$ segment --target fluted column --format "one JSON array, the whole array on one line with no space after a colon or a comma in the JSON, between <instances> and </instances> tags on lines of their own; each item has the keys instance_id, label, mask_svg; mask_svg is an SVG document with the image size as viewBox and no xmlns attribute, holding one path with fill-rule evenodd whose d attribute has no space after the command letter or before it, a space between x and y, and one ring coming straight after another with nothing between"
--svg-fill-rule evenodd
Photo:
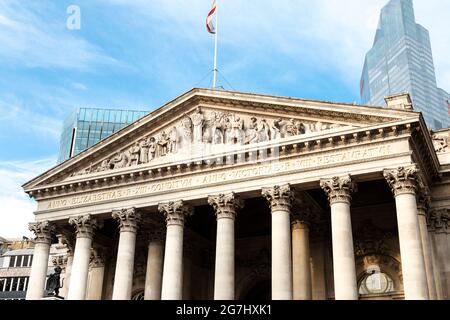
<instances>
[{"instance_id":1,"label":"fluted column","mask_svg":"<svg viewBox=\"0 0 450 320\"><path fill-rule=\"evenodd\" d=\"M292 216L292 255L293 277L293 300L312 300L312 286L311 269L310 254L309 231L309 220L305 219L306 217L300 213Z\"/></svg>"},{"instance_id":2,"label":"fluted column","mask_svg":"<svg viewBox=\"0 0 450 320\"><path fill-rule=\"evenodd\" d=\"M116 266L112 300L131 300L133 279L134 264L135 256L136 234L141 220L141 216L139 212L137 212L135 208L128 208L130 209L125 209L113 211L112 217L118 221L120 233L117 257Z\"/></svg>"},{"instance_id":3,"label":"fluted column","mask_svg":"<svg viewBox=\"0 0 450 320\"><path fill-rule=\"evenodd\" d=\"M163 275L164 247L165 234L165 230L152 230L149 234L148 254L145 285L144 298L146 300L161 300L162 279Z\"/></svg>"},{"instance_id":4,"label":"fluted column","mask_svg":"<svg viewBox=\"0 0 450 320\"><path fill-rule=\"evenodd\" d=\"M334 177L331 179L322 179L319 184L326 194L327 194L331 209L332 244L333 250L333 268L335 291L335 300L358 300L358 292L356 278L356 272L354 250L350 208L351 198L351 193L356 192L356 186L349 174L341 177Z\"/></svg>"},{"instance_id":5,"label":"fluted column","mask_svg":"<svg viewBox=\"0 0 450 320\"><path fill-rule=\"evenodd\" d=\"M164 260L163 275L161 299L164 300L181 300L183 291L182 289L183 279L183 244L184 226L185 218L191 216L193 212L193 208L187 204L182 200L179 201L160 204L158 208L160 212L164 214L166 218L167 229L166 234L166 242Z\"/></svg>"},{"instance_id":6,"label":"fluted column","mask_svg":"<svg viewBox=\"0 0 450 320\"><path fill-rule=\"evenodd\" d=\"M104 253L97 250L96 249L91 256L89 278L88 276L88 281L87 300L102 300L103 284L104 281L105 263Z\"/></svg>"},{"instance_id":7,"label":"fluted column","mask_svg":"<svg viewBox=\"0 0 450 320\"><path fill-rule=\"evenodd\" d=\"M430 300L437 300L437 294L435 282L434 277L434 269L431 252L431 245L428 232L427 221L427 212L429 208L430 201L430 197L427 190L423 187L422 187L417 198L417 208L418 212L419 228L421 239L425 265L427 282L429 295Z\"/></svg>"},{"instance_id":8,"label":"fluted column","mask_svg":"<svg viewBox=\"0 0 450 320\"><path fill-rule=\"evenodd\" d=\"M55 232L55 227L48 221L41 221L43 222L29 223L29 230L33 232L36 236L33 257L33 261L30 273L28 288L26 295L26 300L37 300L43 298L47 273L50 249L51 239L52 234Z\"/></svg>"},{"instance_id":9,"label":"fluted column","mask_svg":"<svg viewBox=\"0 0 450 320\"><path fill-rule=\"evenodd\" d=\"M225 195L223 194L216 196L209 196L208 203L214 207L217 219L217 232L215 270L214 297L215 300L235 300L235 224L236 212L243 207L243 202L233 193Z\"/></svg>"},{"instance_id":10,"label":"fluted column","mask_svg":"<svg viewBox=\"0 0 450 320\"><path fill-rule=\"evenodd\" d=\"M70 280L68 295L67 299L72 300L85 300L86 298L87 284L91 251L93 237L95 231L99 226L97 219L93 218L89 214L83 216L71 217L68 222L74 226L76 233L76 241Z\"/></svg>"},{"instance_id":11,"label":"fluted column","mask_svg":"<svg viewBox=\"0 0 450 320\"><path fill-rule=\"evenodd\" d=\"M410 300L425 300L429 298L426 271L422 244L420 232L416 198L416 193L418 185L418 170L415 165L408 167L401 167L397 169L389 169L384 171L384 176L392 190L395 197L399 235L400 249L402 265L405 299Z\"/></svg>"},{"instance_id":12,"label":"fluted column","mask_svg":"<svg viewBox=\"0 0 450 320\"><path fill-rule=\"evenodd\" d=\"M288 184L283 186L276 186L272 188L262 188L262 194L267 200L271 209L272 219L272 300L292 300L293 295L292 286L292 262L291 239L291 234L290 217L292 204L294 197L292 187Z\"/></svg>"}]
</instances>

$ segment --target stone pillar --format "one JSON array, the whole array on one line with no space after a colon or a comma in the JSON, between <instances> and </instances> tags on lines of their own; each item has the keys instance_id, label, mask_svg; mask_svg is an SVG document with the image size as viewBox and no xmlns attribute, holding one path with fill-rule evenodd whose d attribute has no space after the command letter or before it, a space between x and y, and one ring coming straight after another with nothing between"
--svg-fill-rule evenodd
<instances>
[{"instance_id":1,"label":"stone pillar","mask_svg":"<svg viewBox=\"0 0 450 320\"><path fill-rule=\"evenodd\" d=\"M214 300L235 300L235 224L236 212L243 207L243 202L233 193L225 195L223 194L216 196L209 196L208 203L215 208L217 220L217 231L216 252L215 269Z\"/></svg>"},{"instance_id":2,"label":"stone pillar","mask_svg":"<svg viewBox=\"0 0 450 320\"><path fill-rule=\"evenodd\" d=\"M293 295L292 278L292 262L291 239L291 234L290 217L292 204L294 197L294 193L289 184L282 186L276 186L272 188L262 188L262 194L267 200L271 209L272 219L272 300L292 300Z\"/></svg>"},{"instance_id":3,"label":"stone pillar","mask_svg":"<svg viewBox=\"0 0 450 320\"><path fill-rule=\"evenodd\" d=\"M429 208L430 198L428 192L425 188L420 188L419 194L417 198L417 204L419 228L422 245L422 250L423 250L428 290L430 300L437 300L437 294L435 282L434 277L434 270L431 251L431 244L429 238L427 223L427 212Z\"/></svg>"},{"instance_id":4,"label":"stone pillar","mask_svg":"<svg viewBox=\"0 0 450 320\"><path fill-rule=\"evenodd\" d=\"M437 268L439 272L440 280L440 291L443 300L447 300L450 299L450 246L447 240L448 233L450 230L449 225L450 217L448 213L447 209L436 209L431 211L430 217L430 221L431 227L434 231L435 258L437 261Z\"/></svg>"},{"instance_id":5,"label":"stone pillar","mask_svg":"<svg viewBox=\"0 0 450 320\"><path fill-rule=\"evenodd\" d=\"M66 256L66 262L65 273L64 277L60 295L65 298L67 299L68 295L68 290L70 282L71 273L73 262L73 251L69 250L68 249Z\"/></svg>"},{"instance_id":6,"label":"stone pillar","mask_svg":"<svg viewBox=\"0 0 450 320\"><path fill-rule=\"evenodd\" d=\"M356 185L352 180L349 174L342 177L334 177L331 179L322 179L319 184L326 194L327 194L331 209L332 244L333 250L333 268L335 295L335 300L358 300L359 296L356 279L356 273L354 249L351 219L350 203L351 201L351 193L356 192Z\"/></svg>"},{"instance_id":7,"label":"stone pillar","mask_svg":"<svg viewBox=\"0 0 450 320\"><path fill-rule=\"evenodd\" d=\"M118 249L114 282L113 294L112 299L115 300L131 300L133 280L135 253L136 235L141 219L141 215L133 208L113 211L112 218L118 220L119 224L120 235Z\"/></svg>"},{"instance_id":8,"label":"stone pillar","mask_svg":"<svg viewBox=\"0 0 450 320\"><path fill-rule=\"evenodd\" d=\"M182 200L171 202L164 204L160 204L158 208L160 212L164 214L166 218L167 229L166 234L166 241L164 261L161 300L181 300L183 291L182 289L183 279L183 246L184 226L185 218L191 216L193 212L193 208L187 204Z\"/></svg>"},{"instance_id":9,"label":"stone pillar","mask_svg":"<svg viewBox=\"0 0 450 320\"><path fill-rule=\"evenodd\" d=\"M292 216L292 255L293 277L293 300L312 300L312 288L310 254L309 231L309 221L305 219L305 215L301 213ZM303 210L309 210L308 208Z\"/></svg>"},{"instance_id":10,"label":"stone pillar","mask_svg":"<svg viewBox=\"0 0 450 320\"><path fill-rule=\"evenodd\" d=\"M76 232L76 242L70 280L69 290L67 300L85 300L86 298L87 284L92 243L94 232L99 226L97 219L93 218L89 214L84 216L72 217L68 220L70 224L74 225Z\"/></svg>"},{"instance_id":11,"label":"stone pillar","mask_svg":"<svg viewBox=\"0 0 450 320\"><path fill-rule=\"evenodd\" d=\"M51 236L55 231L55 227L48 221L41 221L43 222L29 223L29 230L33 232L36 237L33 257L33 261L30 274L28 289L26 295L26 300L37 300L43 298L46 281L48 267L50 248L51 240Z\"/></svg>"},{"instance_id":12,"label":"stone pillar","mask_svg":"<svg viewBox=\"0 0 450 320\"><path fill-rule=\"evenodd\" d=\"M102 300L103 287L105 268L105 262L104 255L97 250L95 250L91 256L89 278L88 276L88 281L87 300Z\"/></svg>"},{"instance_id":13,"label":"stone pillar","mask_svg":"<svg viewBox=\"0 0 450 320\"><path fill-rule=\"evenodd\" d=\"M152 230L149 234L148 254L146 274L144 297L145 300L161 300L162 279L163 275L164 247L165 231Z\"/></svg>"},{"instance_id":14,"label":"stone pillar","mask_svg":"<svg viewBox=\"0 0 450 320\"><path fill-rule=\"evenodd\" d=\"M318 242L312 243L311 250L311 268L312 290L312 300L326 300L326 292L325 269L325 262L324 239L318 239Z\"/></svg>"},{"instance_id":15,"label":"stone pillar","mask_svg":"<svg viewBox=\"0 0 450 320\"><path fill-rule=\"evenodd\" d=\"M418 170L414 164L406 168L390 169L384 171L384 176L392 190L395 197L399 235L400 249L402 265L405 299L410 300L425 300L429 298L426 272L423 249L420 232L416 198L416 193L418 185Z\"/></svg>"}]
</instances>

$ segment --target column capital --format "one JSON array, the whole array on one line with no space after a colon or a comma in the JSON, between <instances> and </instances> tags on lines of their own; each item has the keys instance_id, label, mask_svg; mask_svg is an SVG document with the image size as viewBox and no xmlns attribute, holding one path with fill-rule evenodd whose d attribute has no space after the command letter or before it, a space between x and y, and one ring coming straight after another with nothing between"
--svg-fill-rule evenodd
<instances>
[{"instance_id":1,"label":"column capital","mask_svg":"<svg viewBox=\"0 0 450 320\"><path fill-rule=\"evenodd\" d=\"M35 240L36 243L50 244L51 242L51 237L56 231L56 229L54 225L48 221L43 221L39 222L29 223L29 230L34 233L36 237Z\"/></svg>"},{"instance_id":2,"label":"column capital","mask_svg":"<svg viewBox=\"0 0 450 320\"><path fill-rule=\"evenodd\" d=\"M430 210L429 215L428 223L429 231L431 231L437 233L450 233L450 216L448 210L449 209L442 208L444 209L440 209Z\"/></svg>"},{"instance_id":3,"label":"column capital","mask_svg":"<svg viewBox=\"0 0 450 320\"><path fill-rule=\"evenodd\" d=\"M74 216L69 218L69 224L73 225L74 226L77 238L88 238L92 239L94 235L94 233L97 229L101 228L101 223L95 218L94 218L89 214L81 216Z\"/></svg>"},{"instance_id":4,"label":"column capital","mask_svg":"<svg viewBox=\"0 0 450 320\"><path fill-rule=\"evenodd\" d=\"M136 233L139 227L142 220L141 218L141 214L134 208L127 208L129 209L113 210L112 213L112 218L118 221L119 222L119 226L120 232L131 232Z\"/></svg>"},{"instance_id":5,"label":"column capital","mask_svg":"<svg viewBox=\"0 0 450 320\"><path fill-rule=\"evenodd\" d=\"M350 175L340 176L341 177L336 176L330 179L320 179L320 186L324 191L328 197L330 205L337 203L342 203L342 202L350 204L351 200L351 193L357 192L357 185L353 180Z\"/></svg>"},{"instance_id":6,"label":"column capital","mask_svg":"<svg viewBox=\"0 0 450 320\"><path fill-rule=\"evenodd\" d=\"M262 188L262 196L266 198L272 211L285 211L290 212L293 203L294 197L294 192L290 184L280 186L276 185L276 186L269 188Z\"/></svg>"},{"instance_id":7,"label":"column capital","mask_svg":"<svg viewBox=\"0 0 450 320\"><path fill-rule=\"evenodd\" d=\"M419 183L419 188L417 194L417 204L418 214L421 215L426 216L424 217L428 218L428 214L427 213L430 207L431 201L431 196L430 196L428 188L427 188L422 184L424 183Z\"/></svg>"},{"instance_id":8,"label":"column capital","mask_svg":"<svg viewBox=\"0 0 450 320\"><path fill-rule=\"evenodd\" d=\"M193 207L187 203L182 200L173 201L166 203L162 203L158 205L158 210L165 215L166 221L167 226L172 225L178 225L183 226L184 224L185 218L190 217L193 213Z\"/></svg>"},{"instance_id":9,"label":"column capital","mask_svg":"<svg viewBox=\"0 0 450 320\"><path fill-rule=\"evenodd\" d=\"M106 258L103 252L98 252L100 251L93 250L91 253L89 265L90 268L94 268L106 266L105 265Z\"/></svg>"},{"instance_id":10,"label":"column capital","mask_svg":"<svg viewBox=\"0 0 450 320\"><path fill-rule=\"evenodd\" d=\"M243 208L244 202L233 192L227 194L221 194L213 196L208 196L208 204L213 206L216 214L217 220L224 218L232 219L234 220L236 216L238 210Z\"/></svg>"},{"instance_id":11,"label":"column capital","mask_svg":"<svg viewBox=\"0 0 450 320\"><path fill-rule=\"evenodd\" d=\"M383 175L390 187L394 195L397 196L403 194L416 194L420 177L418 176L419 170L416 164L406 167L401 167L394 169L384 169Z\"/></svg>"}]
</instances>

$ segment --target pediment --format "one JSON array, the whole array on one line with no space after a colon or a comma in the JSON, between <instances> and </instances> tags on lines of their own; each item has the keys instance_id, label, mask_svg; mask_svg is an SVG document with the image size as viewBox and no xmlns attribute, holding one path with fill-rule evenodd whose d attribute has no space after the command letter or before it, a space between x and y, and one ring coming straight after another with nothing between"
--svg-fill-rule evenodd
<instances>
[{"instance_id":1,"label":"pediment","mask_svg":"<svg viewBox=\"0 0 450 320\"><path fill-rule=\"evenodd\" d=\"M76 181L85 176L102 177L111 173L116 173L134 168L154 167L161 164L199 158L204 155L264 144L268 144L289 139L303 138L340 132L354 128L366 127L413 117L418 117L418 113L412 112L316 101L310 101L288 98L201 89L193 89L78 155L27 183L24 187L26 190L62 182Z\"/></svg>"}]
</instances>

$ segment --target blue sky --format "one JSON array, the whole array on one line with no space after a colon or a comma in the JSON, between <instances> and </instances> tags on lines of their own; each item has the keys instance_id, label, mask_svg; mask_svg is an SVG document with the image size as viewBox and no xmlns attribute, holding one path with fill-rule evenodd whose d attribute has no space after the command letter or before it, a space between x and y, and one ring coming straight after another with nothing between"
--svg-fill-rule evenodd
<instances>
[{"instance_id":1,"label":"blue sky","mask_svg":"<svg viewBox=\"0 0 450 320\"><path fill-rule=\"evenodd\" d=\"M0 204L0 214L16 213L13 225L0 226L0 236L20 236L27 233L26 222L33 220L32 212L36 205L21 192L20 184L55 164L62 121L77 106L151 110L196 86L206 87L211 85L212 75L201 81L213 67L213 37L205 31L205 18L213 0L70 0L34 0L0 0ZM232 87L219 76L219 84L227 89L334 101L359 102L359 80L365 52L371 47L380 10L387 0L281 0L275 1L221 0L219 68ZM416 19L430 31L439 86L450 91L450 41L448 33L450 29L450 1L434 0L415 0ZM69 5L78 5L81 11L81 30L69 30L65 24L69 16L66 11Z\"/></svg>"}]
</instances>

